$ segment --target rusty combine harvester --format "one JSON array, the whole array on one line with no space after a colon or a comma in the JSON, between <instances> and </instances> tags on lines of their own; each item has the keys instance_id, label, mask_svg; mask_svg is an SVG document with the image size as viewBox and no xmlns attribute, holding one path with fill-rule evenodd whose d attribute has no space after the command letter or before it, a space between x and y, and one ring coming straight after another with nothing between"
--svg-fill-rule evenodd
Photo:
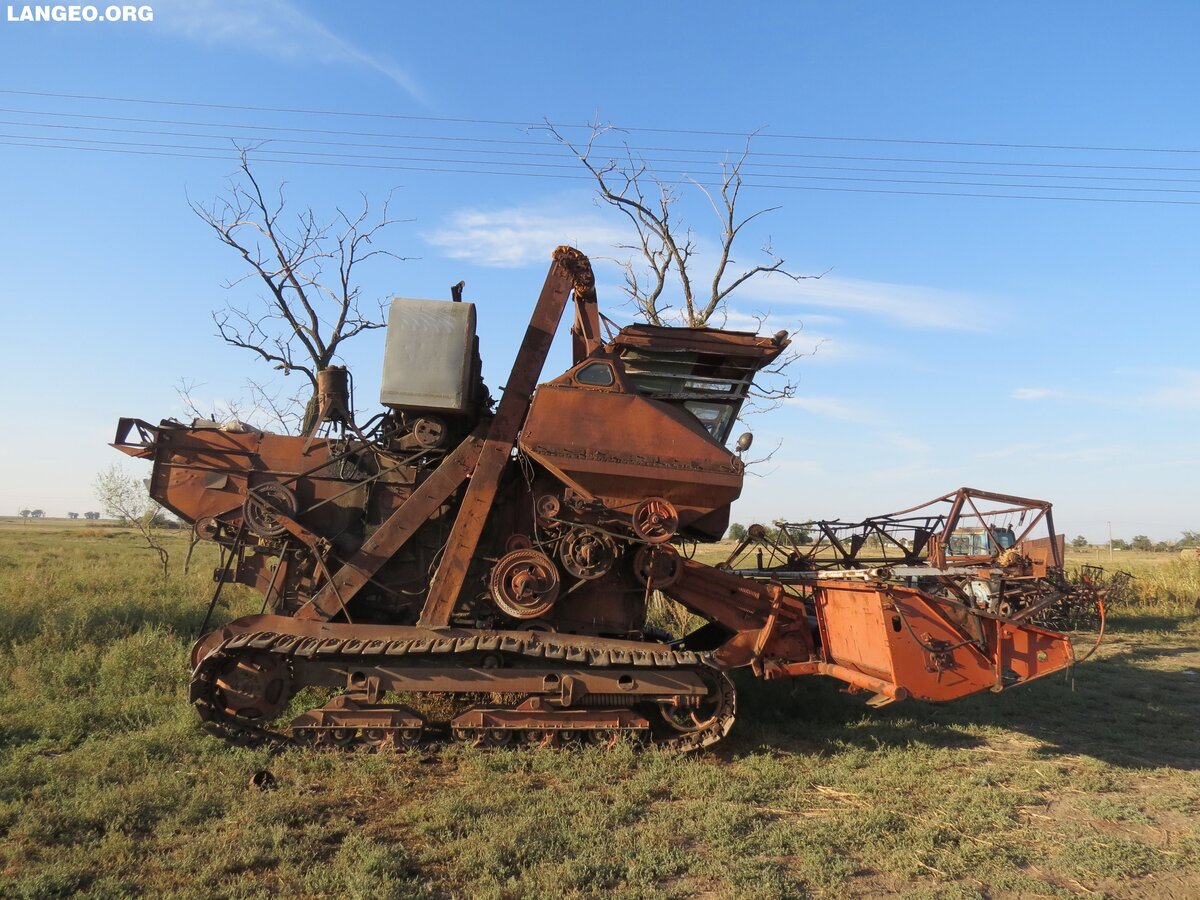
<instances>
[{"instance_id":1,"label":"rusty combine harvester","mask_svg":"<svg viewBox=\"0 0 1200 900\"><path fill-rule=\"evenodd\" d=\"M909 536L902 561L859 558L868 537L841 542L832 524L823 551L762 541L738 549L755 564L703 565L676 548L722 538L743 480L743 462L726 444L755 375L784 352L788 338L712 329L630 325L602 339L590 262L574 248L558 248L497 408L482 381L471 303L396 299L389 320L381 401L389 410L360 427L354 422L344 368L320 373L318 426L302 437L208 423L121 421L114 447L152 462L151 495L223 550L210 615L227 583L246 584L263 595L263 611L203 634L192 651L191 700L208 729L236 742L283 740L322 746L411 744L435 726L469 743L553 745L575 739L610 745L626 734L685 751L713 745L730 732L737 710L730 669L747 666L764 678L820 673L841 680L877 705L909 697L935 701L1009 687L1071 666L1071 639L1030 619L1054 603L1043 583L1062 570L1059 547L1014 543L995 553L956 554L956 522L927 523ZM645 628L648 601L657 590L708 623L673 640ZM573 295L573 365L557 378L538 384L552 337ZM454 711L436 723L398 699L423 695L457 695ZM332 701L277 724L296 692L310 686L335 690Z\"/></svg>"}]
</instances>

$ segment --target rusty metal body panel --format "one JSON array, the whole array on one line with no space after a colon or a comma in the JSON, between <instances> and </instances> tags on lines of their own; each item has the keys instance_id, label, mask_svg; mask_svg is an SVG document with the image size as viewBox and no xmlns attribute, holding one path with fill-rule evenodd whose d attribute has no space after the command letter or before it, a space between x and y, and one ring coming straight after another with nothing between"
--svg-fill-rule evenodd
<instances>
[{"instance_id":1,"label":"rusty metal body panel","mask_svg":"<svg viewBox=\"0 0 1200 900\"><path fill-rule=\"evenodd\" d=\"M990 525L977 506L1004 496L971 491L938 499L956 504L939 531L926 517L883 550L900 514L872 521L847 538L838 523L825 523L825 554L751 539L737 552L758 555L755 567L707 566L681 556L676 547L721 537L745 476L742 461L726 444L756 374L785 351L787 336L632 325L603 338L590 263L577 249L558 248L497 410L492 411L473 346L445 369L473 373L450 410L395 406L360 430L341 391L324 391L318 429L302 438L204 423L121 421L114 447L153 463L151 495L222 548L210 614L227 582L249 585L263 595L265 614L238 620L204 635L193 650L191 698L207 728L236 742L289 740L322 746L410 744L437 727L419 709L384 702L385 693L517 696L515 704L473 705L441 723L453 738L478 743L560 744L583 738L609 746L623 735L687 751L713 745L730 732L737 698L725 670L747 665L764 678L821 673L873 694L874 705L910 697L938 701L1022 683L1072 664L1070 639L1030 622L1050 602L1040 585L1061 569L1061 546L1023 533L1015 546ZM655 591L681 604L708 624L668 642L644 628L648 603ZM549 344L570 298L574 298L571 369L539 385ZM272 726L296 691L310 685L344 693L292 722L290 738ZM980 559L954 554L964 539L998 550ZM992 593L978 586L994 569L1011 586ZM406 334L388 334L389 353L404 354ZM1025 501L1040 521L1050 522L1049 503ZM895 575L900 564L921 569L907 584ZM882 562L871 556L869 540L878 540ZM976 514L983 526L958 525ZM341 371L321 383L345 382Z\"/></svg>"},{"instance_id":2,"label":"rusty metal body panel","mask_svg":"<svg viewBox=\"0 0 1200 900\"><path fill-rule=\"evenodd\" d=\"M984 690L998 690L1068 667L1075 660L1070 640L1064 635L995 619L975 618L965 622L955 620L946 609L919 590L875 583L820 581L815 591L815 603L822 634L822 660L870 676L917 699L944 702Z\"/></svg>"},{"instance_id":3,"label":"rusty metal body panel","mask_svg":"<svg viewBox=\"0 0 1200 900\"><path fill-rule=\"evenodd\" d=\"M540 389L520 441L520 448L580 495L595 498L614 509L631 509L646 496L661 496L671 501L680 513L680 524L683 528L737 499L742 487L743 465L734 453L713 444L707 432L685 412L635 394L589 390L550 384ZM571 429L564 429L563 422L573 423Z\"/></svg>"}]
</instances>

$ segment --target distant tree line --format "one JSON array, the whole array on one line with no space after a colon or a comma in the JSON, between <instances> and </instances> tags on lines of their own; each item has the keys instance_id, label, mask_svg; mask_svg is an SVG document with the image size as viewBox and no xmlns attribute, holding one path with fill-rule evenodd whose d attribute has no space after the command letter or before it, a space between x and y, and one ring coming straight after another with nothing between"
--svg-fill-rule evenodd
<instances>
[{"instance_id":1,"label":"distant tree line","mask_svg":"<svg viewBox=\"0 0 1200 900\"><path fill-rule=\"evenodd\" d=\"M1149 552L1169 552L1186 548L1193 548L1200 547L1200 531L1192 530L1184 530L1179 541L1153 541L1146 535L1142 534L1136 535L1131 539L1113 538L1111 542L1112 550L1131 550ZM1085 536L1078 535L1071 542L1072 547L1080 549L1092 546ZM1108 542L1100 542L1094 546L1108 546Z\"/></svg>"},{"instance_id":2,"label":"distant tree line","mask_svg":"<svg viewBox=\"0 0 1200 900\"><path fill-rule=\"evenodd\" d=\"M806 545L812 543L813 538L809 524L794 526L789 526L791 539L786 531L777 525L771 526L764 526L765 536L769 541L786 545L793 539L800 545ZM732 523L726 534L726 538L730 540L741 541L747 537L748 531L747 527L739 523Z\"/></svg>"},{"instance_id":3,"label":"distant tree line","mask_svg":"<svg viewBox=\"0 0 1200 900\"><path fill-rule=\"evenodd\" d=\"M40 509L30 509L24 508L19 510L19 515L23 518L45 518L45 512ZM96 520L101 518L101 513L97 511L82 513L84 519L91 520ZM69 519L78 519L81 515L76 512L68 512L67 515Z\"/></svg>"}]
</instances>

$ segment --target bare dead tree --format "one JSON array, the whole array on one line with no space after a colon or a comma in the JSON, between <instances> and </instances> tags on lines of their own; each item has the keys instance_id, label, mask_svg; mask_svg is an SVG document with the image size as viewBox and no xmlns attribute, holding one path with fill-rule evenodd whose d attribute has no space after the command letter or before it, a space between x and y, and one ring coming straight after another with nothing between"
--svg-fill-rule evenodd
<instances>
[{"instance_id":1,"label":"bare dead tree","mask_svg":"<svg viewBox=\"0 0 1200 900\"><path fill-rule=\"evenodd\" d=\"M183 563L182 572L185 577L190 573L190 567L195 549L203 539L198 528L198 523L193 524L189 532L188 544Z\"/></svg>"},{"instance_id":2,"label":"bare dead tree","mask_svg":"<svg viewBox=\"0 0 1200 900\"><path fill-rule=\"evenodd\" d=\"M283 373L300 372L309 380L307 404L300 431L307 434L315 424L316 373L334 361L342 344L360 333L385 326L383 304L365 312L361 305L361 289L355 280L357 267L375 257L403 258L374 244L384 229L398 221L389 215L390 194L375 217L365 194L357 211L348 213L339 207L330 221L320 221L311 206L289 215L282 182L276 193L266 194L252 170L247 150L241 149L239 170L230 180L227 193L208 206L188 201L194 213L212 229L220 241L240 255L250 270L223 285L229 290L249 280L266 289L255 306L239 307L231 303L212 314L220 337L228 344L251 351Z\"/></svg>"},{"instance_id":3,"label":"bare dead tree","mask_svg":"<svg viewBox=\"0 0 1200 900\"><path fill-rule=\"evenodd\" d=\"M598 198L622 213L632 225L638 242L619 246L636 255L625 263L625 289L637 310L650 324L677 324L700 328L726 309L731 294L756 276L778 275L796 281L819 276L796 274L785 268L786 261L775 253L769 237L761 249L767 260L745 268L738 267L732 249L747 224L780 208L776 206L758 209L745 216L737 209L744 183L742 175L754 135L747 136L743 150L736 158L721 161L719 182L712 186L689 178L673 181L662 179L643 158L635 155L626 144L622 157L596 158L597 140L615 129L606 125L593 125L587 143L579 145L564 136L554 125L547 123L548 132L574 155L596 180ZM705 195L719 223L717 256L712 276L699 291L700 276L693 271L697 247L694 229L674 214L686 182ZM672 274L679 285L682 305L677 308L666 304L664 293Z\"/></svg>"},{"instance_id":4,"label":"bare dead tree","mask_svg":"<svg viewBox=\"0 0 1200 900\"><path fill-rule=\"evenodd\" d=\"M136 528L149 549L157 553L164 578L169 576L169 553L164 544L159 529L163 508L151 499L144 483L115 464L98 475L94 485L95 494L109 515L115 516Z\"/></svg>"},{"instance_id":5,"label":"bare dead tree","mask_svg":"<svg viewBox=\"0 0 1200 900\"><path fill-rule=\"evenodd\" d=\"M596 181L597 199L621 212L632 226L636 242L617 246L632 255L618 262L624 271L624 290L638 315L651 324L699 327L728 322L731 296L754 278L780 276L795 282L824 275L797 274L786 268L786 260L775 252L769 236L760 249L764 260L749 266L739 265L734 252L746 226L781 207L764 207L745 214L739 206L744 185L743 172L755 134L749 134L739 155L720 162L718 181L706 184L689 177L670 181L659 176L645 159L635 154L626 143L620 157L598 153L598 139L616 130L609 125L593 124L586 143L574 143L549 121L544 128L579 160ZM716 249L711 278L696 271L699 264L709 265L708 257L697 253L697 235L678 212L684 189L689 186L704 195L717 220ZM794 395L798 384L786 371L797 358L807 355L793 345L765 371L742 415L765 410ZM671 283L678 287L678 300L672 303ZM756 317L761 327L766 315Z\"/></svg>"}]
</instances>

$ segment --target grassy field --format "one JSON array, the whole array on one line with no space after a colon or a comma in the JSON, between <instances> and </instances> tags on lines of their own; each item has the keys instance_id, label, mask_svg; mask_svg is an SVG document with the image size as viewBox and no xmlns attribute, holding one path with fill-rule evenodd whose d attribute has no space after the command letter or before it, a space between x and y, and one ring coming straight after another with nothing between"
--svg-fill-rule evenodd
<instances>
[{"instance_id":1,"label":"grassy field","mask_svg":"<svg viewBox=\"0 0 1200 900\"><path fill-rule=\"evenodd\" d=\"M1200 563L1126 552L1113 562L1137 575L1135 600L1113 611L1111 640L1070 678L1055 677L1012 691L936 707L903 702L874 712L824 679L766 683L739 676L741 707L736 730L715 753L679 758L649 750L491 751L435 746L394 755L238 751L202 734L186 699L186 653L204 614L214 557L200 553L191 576L156 577L156 560L126 531L86 523L0 521L0 896L94 895L441 897L619 896L793 897L797 896L1030 897L1072 895L1169 898L1200 897ZM235 594L222 618L258 610L251 596ZM250 789L251 774L266 768L276 777L274 790Z\"/></svg>"}]
</instances>

